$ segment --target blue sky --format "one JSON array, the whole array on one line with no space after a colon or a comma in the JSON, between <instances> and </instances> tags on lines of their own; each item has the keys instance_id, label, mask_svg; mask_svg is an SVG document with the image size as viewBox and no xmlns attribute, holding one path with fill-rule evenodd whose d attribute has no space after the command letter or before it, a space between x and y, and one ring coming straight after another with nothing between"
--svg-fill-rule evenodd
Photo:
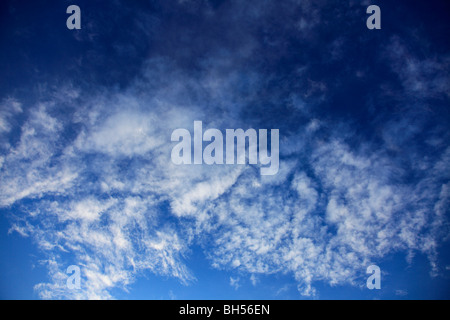
<instances>
[{"instance_id":1,"label":"blue sky","mask_svg":"<svg viewBox=\"0 0 450 320\"><path fill-rule=\"evenodd\" d=\"M450 79L449 72L450 4L445 1L375 1L250 0L78 1L2 1L0 5L0 230L0 299L448 299L450 294L449 214L450 202ZM272 176L261 176L258 165L174 165L171 161L171 133L179 127L192 131L194 120L202 121L204 128L280 129L279 173ZM366 8L373 3L381 8L381 30L366 29ZM66 8L73 3L81 8L81 30L68 30ZM381 268L381 290L368 290L366 268L373 263ZM81 267L80 289L68 289L66 269L72 264Z\"/></svg>"}]
</instances>

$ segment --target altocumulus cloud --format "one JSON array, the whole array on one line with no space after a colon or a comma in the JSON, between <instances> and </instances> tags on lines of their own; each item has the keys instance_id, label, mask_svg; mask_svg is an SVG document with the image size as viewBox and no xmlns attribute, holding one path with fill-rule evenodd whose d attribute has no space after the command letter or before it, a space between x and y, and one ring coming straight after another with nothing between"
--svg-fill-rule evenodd
<instances>
[{"instance_id":1,"label":"altocumulus cloud","mask_svg":"<svg viewBox=\"0 0 450 320\"><path fill-rule=\"evenodd\" d=\"M279 76L283 67L275 63L274 51L288 60L290 44L273 35L281 30L298 33L294 49L303 46L312 53L318 45L322 14L326 15L325 2L293 1L278 8L270 1L250 6L233 2L217 7L207 5L204 13L198 1L184 1L175 4L188 11L197 8L206 22L219 12L224 15L218 23L224 27L232 16L243 28L233 41L226 32L222 45L214 43L206 56L199 56L194 45L169 57L162 54L145 58L135 77L124 87L99 86L94 89L76 84L78 78L40 87L33 102L18 95L2 99L0 115L0 206L13 211L10 231L32 238L45 255L50 281L34 286L41 298L113 298L112 289L127 287L146 272L173 277L186 284L194 283L196 275L189 269L189 249L194 244L201 244L212 266L219 269L238 270L251 279L258 279L258 275L289 273L295 277L301 296L318 296L314 282L357 285L367 266L392 253L404 251L411 262L417 252L428 256L432 276L440 274L439 247L446 237L450 200L450 148L445 120L439 119L440 110L430 111L436 102L448 104L449 73L438 72L448 67L449 56L415 57L397 37L385 38L378 63L390 69L389 80L377 79L378 90L368 93L367 102L359 107L370 112L371 120L364 119L369 130L362 133L355 124L358 120L330 113L337 92L352 79L335 80L332 73L317 75L311 70L319 66L326 68L328 61L319 55L311 61L301 52L293 69ZM170 161L171 148L170 135L175 128L191 128L194 120L202 120L206 128L280 128L280 170L276 176L261 176L255 166L175 166ZM67 260L80 266L84 281L81 290L68 290L65 285ZM282 14L291 25L262 28L261 35L246 24L247 19L259 27L272 22L276 13ZM345 46L340 44L332 58L343 63L346 58ZM368 71L358 67L353 77L368 81ZM391 104L401 115L376 106L377 102ZM200 47L215 34L192 39ZM195 66L185 66L186 56L195 56ZM238 289L240 278L230 277L230 285ZM351 5L347 11L351 18L357 10ZM150 18L143 14L140 26ZM344 35L335 45L348 41ZM298 15L288 13L291 6Z\"/></svg>"}]
</instances>

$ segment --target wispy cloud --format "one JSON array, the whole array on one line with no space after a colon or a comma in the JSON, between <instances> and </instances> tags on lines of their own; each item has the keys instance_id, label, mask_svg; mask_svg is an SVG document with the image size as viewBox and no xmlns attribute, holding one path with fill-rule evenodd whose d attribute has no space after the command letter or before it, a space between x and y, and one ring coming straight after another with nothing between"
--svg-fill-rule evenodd
<instances>
[{"instance_id":1,"label":"wispy cloud","mask_svg":"<svg viewBox=\"0 0 450 320\"><path fill-rule=\"evenodd\" d=\"M230 277L230 286L232 286L235 290L239 289L240 285L239 283L240 279L238 278L236 278Z\"/></svg>"}]
</instances>

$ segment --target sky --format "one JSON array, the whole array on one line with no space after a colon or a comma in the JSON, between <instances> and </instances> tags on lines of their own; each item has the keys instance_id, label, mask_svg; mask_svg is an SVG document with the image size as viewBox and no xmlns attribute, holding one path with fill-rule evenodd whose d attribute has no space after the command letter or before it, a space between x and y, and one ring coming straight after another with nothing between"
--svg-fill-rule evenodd
<instances>
[{"instance_id":1,"label":"sky","mask_svg":"<svg viewBox=\"0 0 450 320\"><path fill-rule=\"evenodd\" d=\"M0 299L450 299L450 42L450 3L446 1L217 0L111 1L40 1L4 0L0 4ZM183 128L194 133L194 121L202 121L203 129L279 130L279 171L273 175L261 175L262 164L174 164L170 155L176 143L170 139L175 129ZM68 29L66 8L74 4L80 7L81 29ZM380 7L381 29L368 29L366 8L374 4ZM381 289L368 289L366 269L371 265L379 266ZM68 286L70 265L80 268L79 287Z\"/></svg>"}]
</instances>

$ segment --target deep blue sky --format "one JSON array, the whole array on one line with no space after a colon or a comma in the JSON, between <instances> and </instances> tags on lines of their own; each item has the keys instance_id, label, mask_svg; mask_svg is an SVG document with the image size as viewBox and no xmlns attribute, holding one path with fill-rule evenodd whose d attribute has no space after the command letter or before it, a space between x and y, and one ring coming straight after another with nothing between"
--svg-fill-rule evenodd
<instances>
[{"instance_id":1,"label":"deep blue sky","mask_svg":"<svg viewBox=\"0 0 450 320\"><path fill-rule=\"evenodd\" d=\"M228 1L224 0L110 1L38 1L1 1L0 6L0 234L0 298L5 299L448 299L450 295L449 214L450 202L450 49L450 4L446 1L356 1L268 0ZM171 133L179 127L192 131L194 119L202 121L204 128L280 129L280 169L277 175L262 177L255 165L176 166L171 163ZM375 263L382 270L382 290L366 289L366 268ZM81 30L66 29L66 8L73 3L81 8ZM366 29L366 8L373 3L381 8L381 30ZM71 265L81 266L81 289L68 290L66 268Z\"/></svg>"}]
</instances>

